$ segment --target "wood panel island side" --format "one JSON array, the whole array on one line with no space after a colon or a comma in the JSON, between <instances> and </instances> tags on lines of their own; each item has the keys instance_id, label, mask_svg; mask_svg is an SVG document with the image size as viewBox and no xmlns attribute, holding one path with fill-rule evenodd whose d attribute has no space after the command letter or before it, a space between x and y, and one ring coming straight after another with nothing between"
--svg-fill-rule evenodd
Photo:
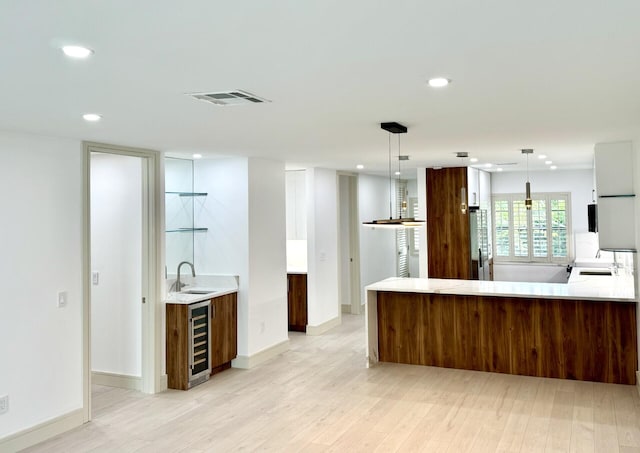
<instances>
[{"instance_id":1,"label":"wood panel island side","mask_svg":"<svg viewBox=\"0 0 640 453\"><path fill-rule=\"evenodd\" d=\"M367 286L366 325L368 366L373 366L379 361L557 378L635 385L638 360L636 310L632 280L618 280L615 285L590 284L584 278L573 284L524 283L435 279L392 278Z\"/></svg>"}]
</instances>

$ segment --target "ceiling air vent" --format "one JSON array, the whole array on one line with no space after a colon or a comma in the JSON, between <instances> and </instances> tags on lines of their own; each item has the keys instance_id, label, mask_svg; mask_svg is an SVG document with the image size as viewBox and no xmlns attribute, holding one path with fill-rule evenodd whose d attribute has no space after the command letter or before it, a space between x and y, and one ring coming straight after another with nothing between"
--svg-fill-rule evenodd
<instances>
[{"instance_id":1,"label":"ceiling air vent","mask_svg":"<svg viewBox=\"0 0 640 453\"><path fill-rule=\"evenodd\" d=\"M232 90L234 91L229 91L209 93L187 93L187 95L197 99L205 101L221 106L243 105L265 103L270 101L243 90Z\"/></svg>"}]
</instances>

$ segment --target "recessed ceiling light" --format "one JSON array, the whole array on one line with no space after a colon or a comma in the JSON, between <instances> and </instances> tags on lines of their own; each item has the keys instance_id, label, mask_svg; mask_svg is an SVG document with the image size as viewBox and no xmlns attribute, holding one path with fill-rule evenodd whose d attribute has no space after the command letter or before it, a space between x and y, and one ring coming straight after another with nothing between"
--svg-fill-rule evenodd
<instances>
[{"instance_id":1,"label":"recessed ceiling light","mask_svg":"<svg viewBox=\"0 0 640 453\"><path fill-rule=\"evenodd\" d=\"M359 163L356 167L358 169L360 169L358 170L364 169L364 165L360 164Z\"/></svg>"},{"instance_id":2,"label":"recessed ceiling light","mask_svg":"<svg viewBox=\"0 0 640 453\"><path fill-rule=\"evenodd\" d=\"M84 120L91 122L95 122L100 120L102 117L101 115L93 113L87 113L82 116Z\"/></svg>"},{"instance_id":3,"label":"recessed ceiling light","mask_svg":"<svg viewBox=\"0 0 640 453\"><path fill-rule=\"evenodd\" d=\"M195 154L192 154L192 158L194 159L198 159L202 158L202 154L197 153L193 153Z\"/></svg>"},{"instance_id":4,"label":"recessed ceiling light","mask_svg":"<svg viewBox=\"0 0 640 453\"><path fill-rule=\"evenodd\" d=\"M429 87L430 86L436 88L447 86L451 81L448 79L442 77L438 77L436 78L432 78L428 80Z\"/></svg>"},{"instance_id":5,"label":"recessed ceiling light","mask_svg":"<svg viewBox=\"0 0 640 453\"><path fill-rule=\"evenodd\" d=\"M94 53L94 51L86 47L73 45L63 46L62 50L66 56L73 58L83 59L88 57Z\"/></svg>"},{"instance_id":6,"label":"recessed ceiling light","mask_svg":"<svg viewBox=\"0 0 640 453\"><path fill-rule=\"evenodd\" d=\"M545 161L546 166L547 165L551 165L553 162L550 160L546 160L548 161Z\"/></svg>"},{"instance_id":7,"label":"recessed ceiling light","mask_svg":"<svg viewBox=\"0 0 640 453\"><path fill-rule=\"evenodd\" d=\"M550 169L553 170L557 169L557 166L553 165L552 166L551 164Z\"/></svg>"},{"instance_id":8,"label":"recessed ceiling light","mask_svg":"<svg viewBox=\"0 0 640 453\"><path fill-rule=\"evenodd\" d=\"M396 171L395 174L397 176L401 175L401 172L400 171Z\"/></svg>"},{"instance_id":9,"label":"recessed ceiling light","mask_svg":"<svg viewBox=\"0 0 640 453\"><path fill-rule=\"evenodd\" d=\"M547 156L543 154L539 155L538 154L538 159L545 159Z\"/></svg>"},{"instance_id":10,"label":"recessed ceiling light","mask_svg":"<svg viewBox=\"0 0 640 453\"><path fill-rule=\"evenodd\" d=\"M477 162L478 162L478 158L472 157L471 159L470 157L470 162L474 163Z\"/></svg>"},{"instance_id":11,"label":"recessed ceiling light","mask_svg":"<svg viewBox=\"0 0 640 453\"><path fill-rule=\"evenodd\" d=\"M498 168L497 169L498 172L502 172L504 170L500 167Z\"/></svg>"},{"instance_id":12,"label":"recessed ceiling light","mask_svg":"<svg viewBox=\"0 0 640 453\"><path fill-rule=\"evenodd\" d=\"M484 164L484 167L487 168L491 168L492 166L492 164L491 163L488 163Z\"/></svg>"}]
</instances>

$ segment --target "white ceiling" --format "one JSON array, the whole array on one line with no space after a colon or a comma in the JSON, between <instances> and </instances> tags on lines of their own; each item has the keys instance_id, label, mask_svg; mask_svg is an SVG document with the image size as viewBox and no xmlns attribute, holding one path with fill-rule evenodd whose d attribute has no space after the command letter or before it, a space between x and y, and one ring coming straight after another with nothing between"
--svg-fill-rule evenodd
<instances>
[{"instance_id":1,"label":"white ceiling","mask_svg":"<svg viewBox=\"0 0 640 453\"><path fill-rule=\"evenodd\" d=\"M315 166L355 171L355 164L363 163L366 171L387 170L388 134L380 129L379 122L398 121L410 129L402 138L401 151L412 158L409 166L459 165L455 153L463 150L485 162L525 164L519 148L535 148L530 168L545 167L535 156L546 153L560 168L591 168L594 142L640 139L640 0L498 0L394 1L366 0L244 1L0 0L0 129L66 137L155 149L168 152L271 157L286 161L289 168ZM242 89L273 101L260 105L221 107L187 97L183 93L220 91ZM58 48L69 43L86 45L96 51L88 61L69 60ZM427 87L426 79L439 75L452 79L450 87L437 90ZM80 116L89 111L104 115L100 124L85 123Z\"/></svg>"}]
</instances>

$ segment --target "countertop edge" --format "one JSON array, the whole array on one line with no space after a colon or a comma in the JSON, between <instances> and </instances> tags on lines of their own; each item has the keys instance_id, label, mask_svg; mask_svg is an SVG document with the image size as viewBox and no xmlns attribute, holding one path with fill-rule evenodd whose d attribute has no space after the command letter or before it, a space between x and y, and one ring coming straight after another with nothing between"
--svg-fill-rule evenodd
<instances>
[{"instance_id":1,"label":"countertop edge","mask_svg":"<svg viewBox=\"0 0 640 453\"><path fill-rule=\"evenodd\" d=\"M204 301L212 299L226 295L239 292L237 288L231 288L227 289L224 289L218 292L200 295L192 295L194 299L184 300L179 300L165 299L164 302L166 304L181 305L187 305Z\"/></svg>"},{"instance_id":2,"label":"countertop edge","mask_svg":"<svg viewBox=\"0 0 640 453\"><path fill-rule=\"evenodd\" d=\"M574 293L554 293L552 289L560 289L559 285L566 285L568 284L536 283L537 291L506 291L499 288L487 290L470 287L472 285L479 285L478 281L465 280L431 279L405 279L393 277L366 286L364 291L421 293L469 296L502 297L511 297L526 298L602 301L629 303L637 302L635 298L607 295L589 294L576 289ZM446 287L416 287L415 284L429 285L432 284L436 285L440 284ZM509 286L516 284L516 282L495 282L499 284L503 283ZM529 287L533 285L528 283L522 286ZM490 286L494 286L494 282L490 282ZM549 291L541 291L545 288ZM489 282L482 282L486 285Z\"/></svg>"}]
</instances>

